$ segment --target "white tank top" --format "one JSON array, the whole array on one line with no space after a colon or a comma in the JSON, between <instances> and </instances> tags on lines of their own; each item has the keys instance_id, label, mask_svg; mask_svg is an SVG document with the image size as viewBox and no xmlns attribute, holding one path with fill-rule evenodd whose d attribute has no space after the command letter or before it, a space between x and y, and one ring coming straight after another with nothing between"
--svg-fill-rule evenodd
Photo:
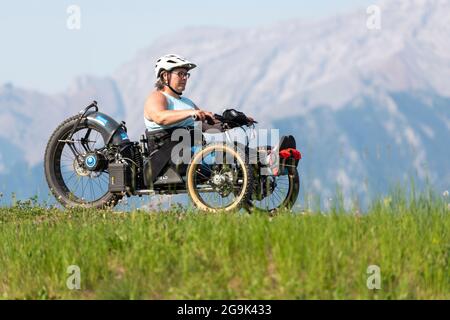
<instances>
[{"instance_id":1,"label":"white tank top","mask_svg":"<svg viewBox=\"0 0 450 320\"><path fill-rule=\"evenodd\" d=\"M180 99L175 98L163 92L162 92L166 98L167 102L167 110L191 110L189 109L195 110L195 104L189 99L184 97L180 97ZM177 127L183 127L194 126L194 120L190 117L179 122L169 125L159 125L154 122L147 119L144 114L144 119L145 125L148 131L153 131L170 128Z\"/></svg>"}]
</instances>

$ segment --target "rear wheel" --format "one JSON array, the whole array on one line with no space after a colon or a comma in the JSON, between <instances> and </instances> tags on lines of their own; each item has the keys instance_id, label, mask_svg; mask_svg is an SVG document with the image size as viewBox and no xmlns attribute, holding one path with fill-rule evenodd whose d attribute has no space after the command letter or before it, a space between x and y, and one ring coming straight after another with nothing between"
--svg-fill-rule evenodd
<instances>
[{"instance_id":1,"label":"rear wheel","mask_svg":"<svg viewBox=\"0 0 450 320\"><path fill-rule=\"evenodd\" d=\"M107 208L106 207L114 207L122 196L108 192L109 184L108 161L106 155L106 145L101 133L87 123L87 121L82 120L72 137L71 141L66 140L77 121L79 116L74 116L64 121L53 133L46 147L44 166L46 179L50 189L57 200L65 207Z\"/></svg>"}]
</instances>

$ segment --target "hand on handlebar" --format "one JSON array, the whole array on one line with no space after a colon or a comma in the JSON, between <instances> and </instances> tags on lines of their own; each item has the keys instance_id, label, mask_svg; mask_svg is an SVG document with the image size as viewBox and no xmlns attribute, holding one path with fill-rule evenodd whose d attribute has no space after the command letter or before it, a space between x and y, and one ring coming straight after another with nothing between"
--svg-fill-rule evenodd
<instances>
[{"instance_id":1,"label":"hand on handlebar","mask_svg":"<svg viewBox=\"0 0 450 320\"><path fill-rule=\"evenodd\" d=\"M206 120L209 122L214 122L215 119L213 113L201 110L195 110L192 116L194 120L198 121L202 121L202 122Z\"/></svg>"}]
</instances>

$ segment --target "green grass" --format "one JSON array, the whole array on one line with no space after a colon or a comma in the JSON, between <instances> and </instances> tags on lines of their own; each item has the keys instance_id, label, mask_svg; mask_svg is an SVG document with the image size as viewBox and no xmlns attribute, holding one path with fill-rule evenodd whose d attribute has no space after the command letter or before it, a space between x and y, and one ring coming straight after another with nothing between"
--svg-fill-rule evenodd
<instances>
[{"instance_id":1,"label":"green grass","mask_svg":"<svg viewBox=\"0 0 450 320\"><path fill-rule=\"evenodd\" d=\"M61 211L56 209L46 209L20 202L10 208L0 208L0 298L9 299L216 299L450 299L450 211L446 199L429 195L406 201L406 197L394 196L374 202L367 214L362 215L344 211L335 205L327 214L310 212L305 214L280 213L272 218L260 212L250 215L239 213L208 214L200 212L183 212L178 209L163 213L123 213L88 210ZM379 265L381 272L381 289L369 290L366 286L368 265ZM66 286L69 265L79 265L81 272L81 290L69 290Z\"/></svg>"}]
</instances>

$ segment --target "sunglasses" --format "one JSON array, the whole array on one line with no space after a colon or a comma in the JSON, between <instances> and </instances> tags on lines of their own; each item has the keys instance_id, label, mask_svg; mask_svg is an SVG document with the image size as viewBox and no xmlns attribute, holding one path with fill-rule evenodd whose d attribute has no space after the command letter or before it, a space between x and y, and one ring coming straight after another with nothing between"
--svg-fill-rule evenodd
<instances>
[{"instance_id":1,"label":"sunglasses","mask_svg":"<svg viewBox=\"0 0 450 320\"><path fill-rule=\"evenodd\" d=\"M170 72L175 74L179 76L178 77L182 79L183 78L189 79L188 78L190 77L190 73L182 72L184 71L181 71L177 72Z\"/></svg>"}]
</instances>

